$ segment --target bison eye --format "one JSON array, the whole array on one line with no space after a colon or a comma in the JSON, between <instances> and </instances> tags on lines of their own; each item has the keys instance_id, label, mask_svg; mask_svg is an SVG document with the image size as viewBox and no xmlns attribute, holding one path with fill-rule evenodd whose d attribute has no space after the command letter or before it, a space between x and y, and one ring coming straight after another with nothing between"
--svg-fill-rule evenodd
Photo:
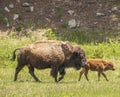
<instances>
[{"instance_id":1,"label":"bison eye","mask_svg":"<svg viewBox=\"0 0 120 97\"><path fill-rule=\"evenodd\" d=\"M74 52L73 55L77 57L79 54L78 52Z\"/></svg>"},{"instance_id":2,"label":"bison eye","mask_svg":"<svg viewBox=\"0 0 120 97\"><path fill-rule=\"evenodd\" d=\"M114 67L110 64L108 64L108 67L112 68Z\"/></svg>"}]
</instances>

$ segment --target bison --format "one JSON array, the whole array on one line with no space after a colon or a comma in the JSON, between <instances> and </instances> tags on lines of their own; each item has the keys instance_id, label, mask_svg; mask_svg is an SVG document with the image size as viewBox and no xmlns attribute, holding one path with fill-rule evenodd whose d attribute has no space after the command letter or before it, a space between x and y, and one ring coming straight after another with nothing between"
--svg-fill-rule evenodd
<instances>
[{"instance_id":1,"label":"bison","mask_svg":"<svg viewBox=\"0 0 120 97\"><path fill-rule=\"evenodd\" d=\"M79 79L78 80L80 81L82 75L84 74L87 80L89 81L88 76L87 77L89 69L92 71L98 71L98 81L100 81L100 75L101 73L106 80L107 82L108 80L108 79L104 72L104 71L111 70L115 70L114 64L112 62L108 62L104 60L100 59L88 59L87 62L87 64L80 73Z\"/></svg>"},{"instance_id":2,"label":"bison","mask_svg":"<svg viewBox=\"0 0 120 97\"><path fill-rule=\"evenodd\" d=\"M17 65L14 77L14 81L18 80L17 79L18 74L20 71L24 66L28 66L29 70L29 72L31 75L35 80L40 82L40 81L36 76L34 73L34 68L41 69L51 68L51 70L50 74L54 77L55 82L57 82L63 79L66 72L65 73L65 68L68 67L74 67L78 70L86 65L86 58L84 50L82 49L78 46L72 46L70 42L66 41L65 42L61 41L49 40L45 40L47 41L42 41L38 42L25 46L24 46L20 48L16 48L13 52L13 58L11 59L15 60L16 56L16 51L19 50L19 52L17 58ZM61 76L57 80L58 71Z\"/></svg>"}]
</instances>

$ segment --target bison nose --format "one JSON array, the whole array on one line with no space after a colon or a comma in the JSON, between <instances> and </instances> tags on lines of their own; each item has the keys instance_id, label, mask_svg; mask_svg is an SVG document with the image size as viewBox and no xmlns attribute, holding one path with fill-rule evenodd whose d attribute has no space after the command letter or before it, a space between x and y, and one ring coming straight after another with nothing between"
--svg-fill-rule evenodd
<instances>
[{"instance_id":1,"label":"bison nose","mask_svg":"<svg viewBox=\"0 0 120 97\"><path fill-rule=\"evenodd\" d=\"M111 69L114 71L115 69L116 68Z\"/></svg>"},{"instance_id":2,"label":"bison nose","mask_svg":"<svg viewBox=\"0 0 120 97\"><path fill-rule=\"evenodd\" d=\"M87 66L86 62L85 64L80 67L86 67Z\"/></svg>"}]
</instances>

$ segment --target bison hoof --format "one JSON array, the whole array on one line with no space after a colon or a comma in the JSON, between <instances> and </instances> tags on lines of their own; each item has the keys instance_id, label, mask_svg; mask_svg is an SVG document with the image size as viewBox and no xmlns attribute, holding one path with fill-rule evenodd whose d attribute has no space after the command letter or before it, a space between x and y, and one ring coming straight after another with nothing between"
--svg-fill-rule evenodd
<instances>
[{"instance_id":1,"label":"bison hoof","mask_svg":"<svg viewBox=\"0 0 120 97\"><path fill-rule=\"evenodd\" d=\"M36 80L36 82L42 82L40 80Z\"/></svg>"},{"instance_id":2,"label":"bison hoof","mask_svg":"<svg viewBox=\"0 0 120 97\"><path fill-rule=\"evenodd\" d=\"M54 81L57 83L60 81L56 80Z\"/></svg>"},{"instance_id":3,"label":"bison hoof","mask_svg":"<svg viewBox=\"0 0 120 97\"><path fill-rule=\"evenodd\" d=\"M14 81L18 80L16 79L12 80Z\"/></svg>"},{"instance_id":4,"label":"bison hoof","mask_svg":"<svg viewBox=\"0 0 120 97\"><path fill-rule=\"evenodd\" d=\"M55 81L57 83L60 81Z\"/></svg>"},{"instance_id":5,"label":"bison hoof","mask_svg":"<svg viewBox=\"0 0 120 97\"><path fill-rule=\"evenodd\" d=\"M58 80L58 82L62 80L63 78L64 77L60 77Z\"/></svg>"}]
</instances>

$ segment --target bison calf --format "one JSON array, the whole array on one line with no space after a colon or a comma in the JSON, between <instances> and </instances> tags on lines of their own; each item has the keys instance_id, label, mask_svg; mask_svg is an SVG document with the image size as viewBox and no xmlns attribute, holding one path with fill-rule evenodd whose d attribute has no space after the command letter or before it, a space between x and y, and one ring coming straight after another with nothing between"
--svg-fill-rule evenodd
<instances>
[{"instance_id":1,"label":"bison calf","mask_svg":"<svg viewBox=\"0 0 120 97\"><path fill-rule=\"evenodd\" d=\"M108 62L101 59L89 59L88 61L87 59L87 64L80 73L79 79L78 80L80 81L82 75L84 74L87 80L89 81L88 76L87 77L88 73L89 70L93 71L97 71L98 73L98 81L100 81L100 77L101 73L103 76L106 80L107 82L108 80L108 79L104 72L104 71L111 70L115 70L114 65L112 62Z\"/></svg>"}]
</instances>

